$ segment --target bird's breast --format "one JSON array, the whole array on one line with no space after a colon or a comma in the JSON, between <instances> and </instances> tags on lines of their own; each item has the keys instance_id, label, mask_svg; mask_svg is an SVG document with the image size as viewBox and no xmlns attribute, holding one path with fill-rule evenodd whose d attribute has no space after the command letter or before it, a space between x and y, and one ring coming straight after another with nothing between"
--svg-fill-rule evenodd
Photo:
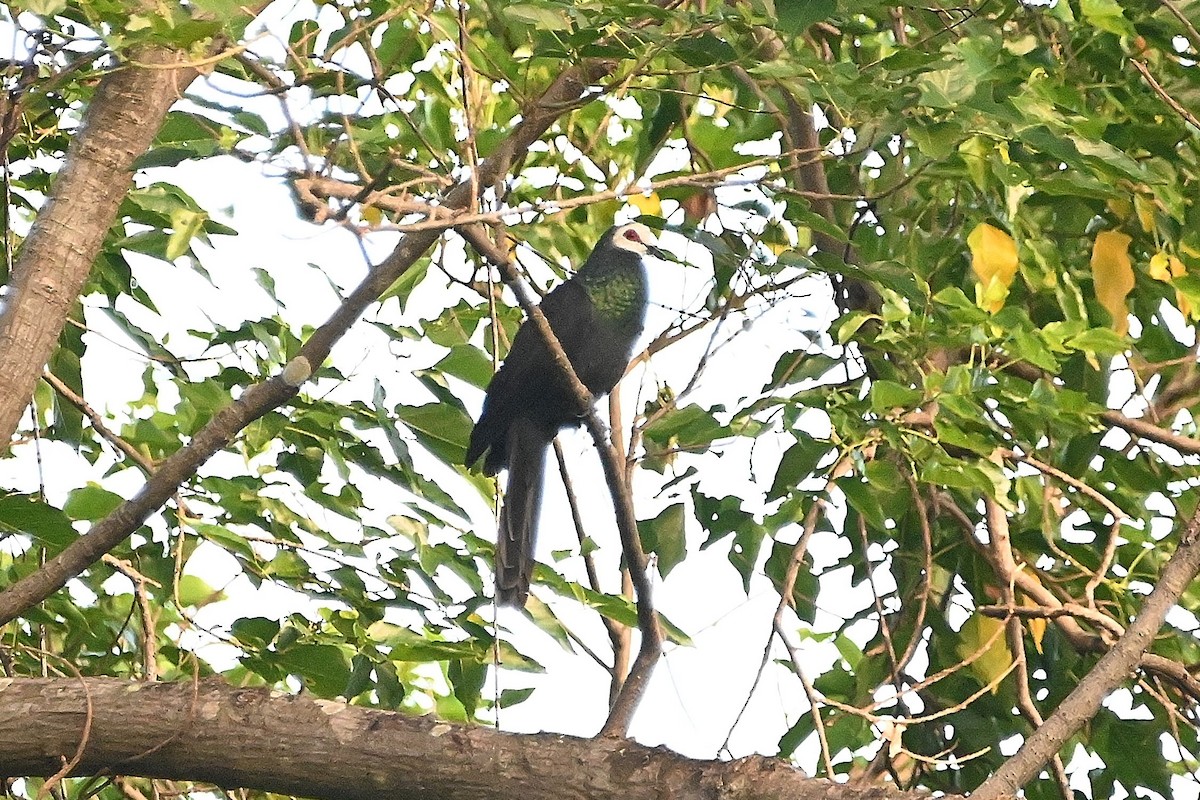
<instances>
[{"instance_id":1,"label":"bird's breast","mask_svg":"<svg viewBox=\"0 0 1200 800\"><path fill-rule=\"evenodd\" d=\"M644 315L646 300L645 286L638 276L615 275L587 286L588 295L599 317L621 328L625 328L630 323L640 323Z\"/></svg>"}]
</instances>

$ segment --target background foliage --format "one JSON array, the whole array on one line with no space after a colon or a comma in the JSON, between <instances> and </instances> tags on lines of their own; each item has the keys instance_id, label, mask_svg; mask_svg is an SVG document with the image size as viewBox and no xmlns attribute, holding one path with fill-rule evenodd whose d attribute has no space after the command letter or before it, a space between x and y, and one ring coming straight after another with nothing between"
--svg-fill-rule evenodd
<instances>
[{"instance_id":1,"label":"background foliage","mask_svg":"<svg viewBox=\"0 0 1200 800\"><path fill-rule=\"evenodd\" d=\"M701 273L656 266L657 309L613 426L627 435L643 539L669 592L675 569L711 548L729 557L703 561L787 606L762 662L799 688L779 748L814 771L948 791L970 791L1083 676L1135 611L1195 505L1197 372L1193 320L1200 301L1200 210L1197 206L1200 6L1190 2L969 3L951 8L797 0L652 4L630 0L455 3L330 2L270 8L246 29L227 2L128 4L50 0L8 5L14 53L5 66L6 254L17 252L99 77L152 44L183 48L212 71L175 107L140 170L10 458L8 493L0 499L4 583L36 570L251 383L279 371L378 250L425 220L426 202L494 151L533 99L569 65L603 59L612 71L494 186L479 186L479 218L505 224L537 288L561 278L611 223L638 215ZM322 696L484 722L530 689L494 693L487 669L538 670L527 629L490 624L491 483L459 466L482 389L522 316L475 255L452 233L400 280L295 402L256 421L131 540L3 633L4 670L17 676L53 671L168 679L217 670L234 683L283 685ZM1108 704L1028 795L1062 796L1065 779L1101 798L1123 789L1173 796L1197 767L1196 688L1187 671L1199 660L1193 590L1152 649L1160 658ZM616 545L601 493L576 540L556 533L553 558L537 570L530 618L563 647L609 659L599 618L631 625L633 603L618 592ZM200 177L248 174L289 186L295 212L318 229L343 230L341 263L292 264L255 254L246 298L196 289L237 251L244 187L202 188ZM292 589L293 613L263 613L204 576L212 563L254 585ZM115 347L141 358L141 392L96 406ZM871 287L878 302L839 313L828 288L841 275ZM576 490L598 482L584 447L567 447ZM830 668L803 676L813 640L837 647ZM197 615L227 600L238 608L232 623L208 630ZM745 694L745 683L713 676L718 691ZM583 564L594 553L602 572L593 586ZM672 627L668 635L684 646L695 631Z\"/></svg>"}]
</instances>

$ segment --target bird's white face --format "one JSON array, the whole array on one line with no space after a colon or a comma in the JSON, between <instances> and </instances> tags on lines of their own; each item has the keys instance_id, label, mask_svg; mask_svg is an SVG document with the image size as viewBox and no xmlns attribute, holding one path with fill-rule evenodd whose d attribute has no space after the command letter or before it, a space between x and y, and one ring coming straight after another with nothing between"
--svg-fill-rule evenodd
<instances>
[{"instance_id":1,"label":"bird's white face","mask_svg":"<svg viewBox=\"0 0 1200 800\"><path fill-rule=\"evenodd\" d=\"M612 243L616 248L633 252L641 255L658 250L658 241L654 234L646 225L634 222L618 227L614 233Z\"/></svg>"}]
</instances>

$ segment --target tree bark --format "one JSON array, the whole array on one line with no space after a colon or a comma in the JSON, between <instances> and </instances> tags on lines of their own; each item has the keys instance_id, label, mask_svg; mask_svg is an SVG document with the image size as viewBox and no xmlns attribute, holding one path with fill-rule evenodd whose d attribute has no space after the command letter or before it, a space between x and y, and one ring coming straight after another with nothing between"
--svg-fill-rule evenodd
<instances>
[{"instance_id":1,"label":"tree bark","mask_svg":"<svg viewBox=\"0 0 1200 800\"><path fill-rule=\"evenodd\" d=\"M55 348L68 313L83 288L106 235L129 188L135 160L149 149L171 105L198 73L194 68L179 65L185 55L158 47L137 53L138 61L155 66L120 68L106 76L98 87L50 192L13 266L12 281L0 318L0 451L6 451L44 367Z\"/></svg>"},{"instance_id":2,"label":"tree bark","mask_svg":"<svg viewBox=\"0 0 1200 800\"><path fill-rule=\"evenodd\" d=\"M239 690L214 679L199 683L136 683L109 678L0 680L0 776L53 775L82 748L82 757L72 775L116 774L206 782L227 788L242 787L308 797L350 800L399 796L413 800L608 800L747 800L763 798L806 800L913 800L924 795L881 787L863 788L808 778L784 762L757 756L727 762L701 761L616 738L583 739L551 734L520 735L279 693L261 688ZM83 738L90 711L90 734Z\"/></svg>"}]
</instances>

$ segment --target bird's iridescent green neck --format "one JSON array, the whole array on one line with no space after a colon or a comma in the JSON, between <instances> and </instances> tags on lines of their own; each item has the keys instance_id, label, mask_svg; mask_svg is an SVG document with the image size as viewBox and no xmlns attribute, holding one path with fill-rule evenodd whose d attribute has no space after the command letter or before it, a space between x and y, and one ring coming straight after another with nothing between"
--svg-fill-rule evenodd
<instances>
[{"instance_id":1,"label":"bird's iridescent green neck","mask_svg":"<svg viewBox=\"0 0 1200 800\"><path fill-rule=\"evenodd\" d=\"M640 323L646 304L646 273L640 257L632 255L616 257L608 264L600 265L591 260L575 277L584 287L598 314L603 318L620 323Z\"/></svg>"}]
</instances>

